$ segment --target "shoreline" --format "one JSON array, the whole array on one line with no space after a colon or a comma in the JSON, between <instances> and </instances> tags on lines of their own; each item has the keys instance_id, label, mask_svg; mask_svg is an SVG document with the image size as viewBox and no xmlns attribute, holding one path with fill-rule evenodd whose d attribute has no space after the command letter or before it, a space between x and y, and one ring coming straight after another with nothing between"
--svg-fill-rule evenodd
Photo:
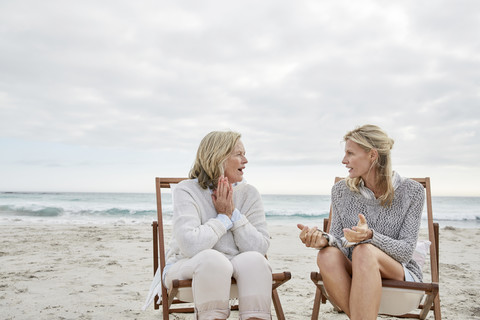
<instances>
[{"instance_id":1,"label":"shoreline","mask_svg":"<svg viewBox=\"0 0 480 320\"><path fill-rule=\"evenodd\" d=\"M105 217L94 219L88 217L83 219L79 218L62 219L57 217L36 217L14 216L0 216L0 226L28 226L41 225L46 226L50 225L77 226L102 226L113 225L118 226L122 225L141 226L150 226L155 219L150 217L148 219L144 219L121 217ZM267 217L267 224L270 226L280 226L285 227L296 226L297 222L305 225L323 227L323 217L314 217L310 218L300 217L289 217L282 218L271 218ZM434 222L437 222L441 228L480 229L480 219L460 220L442 220L434 219ZM420 229L427 229L427 220L422 219ZM171 224L170 217L164 219L167 226Z\"/></svg>"},{"instance_id":2,"label":"shoreline","mask_svg":"<svg viewBox=\"0 0 480 320\"><path fill-rule=\"evenodd\" d=\"M125 225L80 225L14 224L0 226L4 245L0 251L1 270L0 303L4 319L49 319L53 318L74 319L159 319L161 312L150 306L145 312L141 310L153 278L152 255L152 230L149 224ZM480 283L474 279L480 272L480 250L477 243L480 239L480 229L440 228L440 293L443 319L480 319L480 309L477 302L480 298ZM310 319L315 288L309 278L310 272L317 270L315 262L316 250L301 245L296 226L269 225L271 244L268 255L274 272L291 271L292 279L283 285L278 290L286 318L290 320ZM346 319L345 315L336 313L329 304L321 306L320 318L337 319ZM192 315L181 315L174 319L193 319ZM167 225L165 229L167 243L171 227ZM426 230L421 228L421 236L426 236ZM234 312L230 319L239 319ZM427 319L434 319L431 312Z\"/></svg>"}]
</instances>

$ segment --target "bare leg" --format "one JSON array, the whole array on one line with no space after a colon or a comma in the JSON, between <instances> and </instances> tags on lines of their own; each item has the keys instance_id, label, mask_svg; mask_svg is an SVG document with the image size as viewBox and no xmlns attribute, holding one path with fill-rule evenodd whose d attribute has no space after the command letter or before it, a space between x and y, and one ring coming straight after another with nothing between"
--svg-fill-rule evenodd
<instances>
[{"instance_id":1,"label":"bare leg","mask_svg":"<svg viewBox=\"0 0 480 320\"><path fill-rule=\"evenodd\" d=\"M348 315L350 315L350 309L349 305L351 284L351 263L338 248L331 247L327 247L319 251L317 261L323 280L326 289L329 295L330 299Z\"/></svg>"},{"instance_id":2,"label":"bare leg","mask_svg":"<svg viewBox=\"0 0 480 320\"><path fill-rule=\"evenodd\" d=\"M381 279L386 278L398 280L404 280L404 275L403 268L401 264L376 247L370 244L362 244L355 247L352 257L352 278L349 303L351 314L351 319L376 319L380 305L381 293Z\"/></svg>"}]
</instances>

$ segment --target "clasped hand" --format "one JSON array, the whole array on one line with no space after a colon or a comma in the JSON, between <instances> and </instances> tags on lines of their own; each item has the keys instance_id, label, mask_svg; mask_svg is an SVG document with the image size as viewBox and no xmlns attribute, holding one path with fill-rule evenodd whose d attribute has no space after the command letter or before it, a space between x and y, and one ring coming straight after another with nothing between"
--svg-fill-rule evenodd
<instances>
[{"instance_id":1,"label":"clasped hand","mask_svg":"<svg viewBox=\"0 0 480 320\"><path fill-rule=\"evenodd\" d=\"M212 198L214 206L218 214L224 214L231 218L234 210L235 209L233 201L233 186L229 183L228 179L222 175L219 179L217 187L212 194Z\"/></svg>"}]
</instances>

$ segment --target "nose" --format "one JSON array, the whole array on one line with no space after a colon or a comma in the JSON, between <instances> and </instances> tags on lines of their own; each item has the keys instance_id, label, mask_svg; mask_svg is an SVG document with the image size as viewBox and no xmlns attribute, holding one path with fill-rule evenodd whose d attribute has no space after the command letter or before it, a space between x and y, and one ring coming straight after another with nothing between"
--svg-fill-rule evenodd
<instances>
[{"instance_id":1,"label":"nose","mask_svg":"<svg viewBox=\"0 0 480 320\"><path fill-rule=\"evenodd\" d=\"M244 163L244 164L248 163L248 161L246 157L247 156L242 156L242 163Z\"/></svg>"},{"instance_id":2,"label":"nose","mask_svg":"<svg viewBox=\"0 0 480 320\"><path fill-rule=\"evenodd\" d=\"M342 160L342 164L346 164L349 162L346 160L347 156L345 155Z\"/></svg>"}]
</instances>

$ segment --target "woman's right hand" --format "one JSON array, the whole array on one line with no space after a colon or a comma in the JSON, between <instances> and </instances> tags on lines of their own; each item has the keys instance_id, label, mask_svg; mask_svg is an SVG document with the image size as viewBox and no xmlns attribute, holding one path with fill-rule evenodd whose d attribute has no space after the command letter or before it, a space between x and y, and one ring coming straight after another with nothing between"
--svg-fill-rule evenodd
<instances>
[{"instance_id":1,"label":"woman's right hand","mask_svg":"<svg viewBox=\"0 0 480 320\"><path fill-rule=\"evenodd\" d=\"M222 175L219 179L217 187L214 191L212 195L212 200L215 208L218 214L224 214L231 218L235 207L233 201L233 189L232 185L228 182L228 178L227 178Z\"/></svg>"},{"instance_id":2,"label":"woman's right hand","mask_svg":"<svg viewBox=\"0 0 480 320\"><path fill-rule=\"evenodd\" d=\"M321 232L315 227L310 228L301 224L297 224L297 226L301 231L299 237L302 242L303 243L308 247L319 249L323 248L328 245L327 238L323 237Z\"/></svg>"},{"instance_id":3,"label":"woman's right hand","mask_svg":"<svg viewBox=\"0 0 480 320\"><path fill-rule=\"evenodd\" d=\"M372 238L373 234L371 230L368 227L368 225L365 216L362 214L358 214L359 220L358 224L350 229L347 228L343 229L344 233L344 237L350 242L356 243L367 240Z\"/></svg>"}]
</instances>

